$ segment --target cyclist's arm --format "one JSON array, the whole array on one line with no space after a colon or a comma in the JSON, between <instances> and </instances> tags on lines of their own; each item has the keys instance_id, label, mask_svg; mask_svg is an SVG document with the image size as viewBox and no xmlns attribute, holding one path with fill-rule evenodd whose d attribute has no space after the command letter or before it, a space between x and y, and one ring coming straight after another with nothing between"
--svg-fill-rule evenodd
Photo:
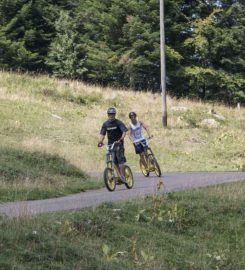
<instances>
[{"instance_id":1,"label":"cyclist's arm","mask_svg":"<svg viewBox=\"0 0 245 270\"><path fill-rule=\"evenodd\" d=\"M100 135L100 138L98 144L103 144L103 143L105 136L106 135Z\"/></svg>"},{"instance_id":2,"label":"cyclist's arm","mask_svg":"<svg viewBox=\"0 0 245 270\"><path fill-rule=\"evenodd\" d=\"M133 143L134 142L132 136L132 129L130 124L128 127L128 136L131 142Z\"/></svg>"},{"instance_id":3,"label":"cyclist's arm","mask_svg":"<svg viewBox=\"0 0 245 270\"><path fill-rule=\"evenodd\" d=\"M102 145L106 134L106 129L105 124L103 124L101 129L100 132L100 138L98 144L98 145Z\"/></svg>"},{"instance_id":4,"label":"cyclist's arm","mask_svg":"<svg viewBox=\"0 0 245 270\"><path fill-rule=\"evenodd\" d=\"M142 126L146 131L148 135L148 137L152 137L151 133L148 126L146 126L141 120L140 122Z\"/></svg>"},{"instance_id":5,"label":"cyclist's arm","mask_svg":"<svg viewBox=\"0 0 245 270\"><path fill-rule=\"evenodd\" d=\"M125 127L124 123L118 120L118 125L122 132L121 139L120 137L119 141L123 141L123 140L125 137L128 130L126 126Z\"/></svg>"},{"instance_id":6,"label":"cyclist's arm","mask_svg":"<svg viewBox=\"0 0 245 270\"><path fill-rule=\"evenodd\" d=\"M119 141L123 141L124 137L125 139L126 133L127 132L123 132L121 138L120 137Z\"/></svg>"}]
</instances>

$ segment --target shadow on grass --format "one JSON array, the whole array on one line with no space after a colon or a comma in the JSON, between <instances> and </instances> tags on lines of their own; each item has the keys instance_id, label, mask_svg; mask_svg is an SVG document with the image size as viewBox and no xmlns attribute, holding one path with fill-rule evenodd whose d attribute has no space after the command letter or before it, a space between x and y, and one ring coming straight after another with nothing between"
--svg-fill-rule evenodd
<instances>
[{"instance_id":1,"label":"shadow on grass","mask_svg":"<svg viewBox=\"0 0 245 270\"><path fill-rule=\"evenodd\" d=\"M96 188L101 187L101 183L92 179L80 169L71 164L63 158L57 155L52 155L47 153L37 152L30 152L18 149L14 149L5 147L0 147L0 201L12 201L22 199L30 200L31 199L40 199L60 196Z\"/></svg>"},{"instance_id":2,"label":"shadow on grass","mask_svg":"<svg viewBox=\"0 0 245 270\"><path fill-rule=\"evenodd\" d=\"M17 180L28 177L37 178L43 175L58 175L63 176L84 178L89 177L79 169L68 162L63 158L57 155L53 155L45 153L37 152L28 152L21 150L12 149L6 148L0 148L0 176L6 180L11 182Z\"/></svg>"}]
</instances>

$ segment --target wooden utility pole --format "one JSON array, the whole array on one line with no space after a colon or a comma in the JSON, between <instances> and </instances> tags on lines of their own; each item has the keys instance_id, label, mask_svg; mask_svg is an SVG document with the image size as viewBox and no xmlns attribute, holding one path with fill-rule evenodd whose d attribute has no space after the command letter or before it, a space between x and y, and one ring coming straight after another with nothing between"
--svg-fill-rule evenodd
<instances>
[{"instance_id":1,"label":"wooden utility pole","mask_svg":"<svg viewBox=\"0 0 245 270\"><path fill-rule=\"evenodd\" d=\"M161 84L162 104L162 119L163 127L167 127L167 110L166 91L166 72L165 53L165 38L164 19L164 0L160 0L160 41L161 61Z\"/></svg>"}]
</instances>

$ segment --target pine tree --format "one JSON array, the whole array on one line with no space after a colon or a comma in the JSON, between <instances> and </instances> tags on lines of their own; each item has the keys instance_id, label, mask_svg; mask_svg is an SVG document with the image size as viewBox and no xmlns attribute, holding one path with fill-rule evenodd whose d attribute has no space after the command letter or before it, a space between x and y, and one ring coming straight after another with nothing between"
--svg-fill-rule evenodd
<instances>
[{"instance_id":1,"label":"pine tree","mask_svg":"<svg viewBox=\"0 0 245 270\"><path fill-rule=\"evenodd\" d=\"M160 91L160 65L159 0L13 0L0 0L0 68L6 68L45 71L51 72L60 77L76 78L105 85L110 84L142 90L149 89L156 91ZM245 101L244 84L245 62L244 52L245 28L243 0L165 0L166 67L167 71L167 88L170 94L178 97L187 96L208 99L221 99L227 102Z\"/></svg>"},{"instance_id":2,"label":"pine tree","mask_svg":"<svg viewBox=\"0 0 245 270\"><path fill-rule=\"evenodd\" d=\"M52 71L56 76L69 78L73 79L76 78L83 79L83 73L87 70L84 66L84 54L82 45L80 44L78 35L73 19L69 16L68 12L62 11L61 10L59 18L55 23L56 37L51 44L49 50L48 56L46 62L51 68Z\"/></svg>"},{"instance_id":3,"label":"pine tree","mask_svg":"<svg viewBox=\"0 0 245 270\"><path fill-rule=\"evenodd\" d=\"M192 25L193 30L191 36L185 40L185 45L193 50L189 50L189 64L185 69L185 73L190 82L190 91L192 95L208 99L217 99L232 103L240 100L244 100L244 85L245 81L242 74L245 72L244 65L244 50L242 49L244 40L244 23L242 7L239 3L231 5L224 5L224 8L214 9L210 15L205 18L195 19Z\"/></svg>"},{"instance_id":4,"label":"pine tree","mask_svg":"<svg viewBox=\"0 0 245 270\"><path fill-rule=\"evenodd\" d=\"M0 63L0 67L15 69L31 70L31 71L35 70L42 71L47 70L47 66L45 64L45 58L47 54L48 47L55 33L53 22L57 16L59 9L54 1L46 0L2 0L0 4Z\"/></svg>"}]
</instances>

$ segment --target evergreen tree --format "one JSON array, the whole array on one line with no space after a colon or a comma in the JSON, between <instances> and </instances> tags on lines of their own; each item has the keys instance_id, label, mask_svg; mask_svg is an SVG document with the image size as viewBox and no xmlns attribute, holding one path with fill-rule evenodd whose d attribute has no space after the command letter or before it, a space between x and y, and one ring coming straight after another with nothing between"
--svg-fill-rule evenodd
<instances>
[{"instance_id":1,"label":"evergreen tree","mask_svg":"<svg viewBox=\"0 0 245 270\"><path fill-rule=\"evenodd\" d=\"M51 68L54 74L60 77L64 77L73 79L76 78L82 79L83 73L87 70L84 67L84 51L82 45L80 45L79 38L73 19L69 16L68 12L62 11L61 10L59 18L55 23L56 37L51 44L49 50L48 56L46 62Z\"/></svg>"},{"instance_id":2,"label":"evergreen tree","mask_svg":"<svg viewBox=\"0 0 245 270\"><path fill-rule=\"evenodd\" d=\"M45 58L47 54L48 47L54 35L55 31L54 25L53 23L59 11L59 8L56 1L46 0L1 0L0 5L0 63L0 67L15 69L32 70L46 71L47 67L45 64ZM66 1L58 1L59 2L68 2Z\"/></svg>"},{"instance_id":3,"label":"evergreen tree","mask_svg":"<svg viewBox=\"0 0 245 270\"><path fill-rule=\"evenodd\" d=\"M110 84L142 90L147 89L160 91L160 65L159 0L54 0L0 0L0 67L4 68L45 71L51 72L59 77L75 78L105 85ZM165 0L165 21L167 88L170 94L178 97L187 96L208 99L219 99L229 102L244 101L245 97L244 88L245 60L244 55L245 25L243 0Z\"/></svg>"},{"instance_id":4,"label":"evergreen tree","mask_svg":"<svg viewBox=\"0 0 245 270\"><path fill-rule=\"evenodd\" d=\"M189 52L189 65L185 69L185 74L190 80L189 88L192 95L203 98L210 99L220 99L231 103L240 100L244 100L244 79L242 75L245 72L244 67L244 50L242 49L245 38L244 33L244 23L242 7L239 3L231 5L225 6L224 9L214 9L212 13L205 18L195 19L192 25L193 29L191 36L185 40L185 45L193 50Z\"/></svg>"}]
</instances>

